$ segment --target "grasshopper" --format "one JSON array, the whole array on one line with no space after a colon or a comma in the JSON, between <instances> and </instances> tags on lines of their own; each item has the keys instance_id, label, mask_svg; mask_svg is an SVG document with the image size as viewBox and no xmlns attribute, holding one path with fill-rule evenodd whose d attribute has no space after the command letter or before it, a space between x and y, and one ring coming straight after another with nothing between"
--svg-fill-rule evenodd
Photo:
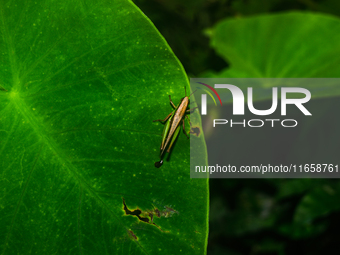
<instances>
[{"instance_id":1,"label":"grasshopper","mask_svg":"<svg viewBox=\"0 0 340 255\"><path fill-rule=\"evenodd\" d=\"M189 135L185 132L185 127L184 116L188 119L190 125L190 122L187 115L184 114L194 111L197 107L188 110L189 98L192 94L186 97L186 86L185 89L185 97L182 98L180 104L177 106L172 102L170 94L169 98L171 105L174 109L164 120L159 119L152 122L158 121L165 124L163 131L162 137L162 141L160 149L160 161L155 162L155 167L159 168L163 163L162 157L167 147L168 147L167 152L169 153L171 148L179 133L180 127L182 121L183 131L189 140Z\"/></svg>"}]
</instances>

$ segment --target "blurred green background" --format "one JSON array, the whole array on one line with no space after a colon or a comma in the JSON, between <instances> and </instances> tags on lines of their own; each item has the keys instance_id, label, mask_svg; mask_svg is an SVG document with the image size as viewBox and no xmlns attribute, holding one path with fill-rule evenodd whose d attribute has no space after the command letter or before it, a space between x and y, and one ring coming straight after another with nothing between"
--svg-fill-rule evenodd
<instances>
[{"instance_id":1,"label":"blurred green background","mask_svg":"<svg viewBox=\"0 0 340 255\"><path fill-rule=\"evenodd\" d=\"M338 246L340 223L340 185L338 180L333 179L210 179L210 225L208 245L208 254L335 254ZM288 59L303 55L301 65L306 65L310 73L305 72L303 68L297 73L291 72L285 73L286 77L340 77L339 64L340 49L337 37L339 29L332 30L340 15L340 2L333 0L212 0L190 0L186 1L174 0L134 0L135 4L149 17L166 40L183 65L189 77L223 76L223 72L232 66L233 54L237 49L232 48L223 55L209 37L213 28L227 18L236 20L246 17L255 17L268 14L284 14L292 11L304 13L320 14L329 15L330 23L316 20L312 26L316 31L314 41L318 42L308 52L303 47L314 43L309 41L300 41L301 47L293 47L286 55L283 48L282 53ZM340 152L338 142L339 121L332 120L329 116L334 116L339 108L339 94L334 88L334 93L329 93L314 101L310 106L318 119L318 123L308 122L296 134L297 140L305 139L311 143L309 155L313 152L318 158L327 160L329 154L336 155ZM231 36L242 38L247 34L236 29ZM273 29L291 29L283 23L273 25ZM315 56L324 50L328 56L315 60ZM294 143L286 144L286 151L294 152ZM322 124L322 117L328 123L327 131ZM268 72L273 77L280 77L278 73ZM237 73L243 70L239 62ZM285 138L279 138L279 142L285 142ZM312 163L334 163L332 162L308 162ZM326 65L331 58L331 67ZM321 151L320 146L329 149ZM252 76L248 71L244 76ZM324 42L335 43L330 46ZM292 71L298 66L292 65ZM288 44L293 42L287 38ZM332 115L324 115L325 111ZM292 32L298 33L292 27ZM254 138L254 143L260 142ZM262 38L263 41L270 38Z\"/></svg>"}]
</instances>

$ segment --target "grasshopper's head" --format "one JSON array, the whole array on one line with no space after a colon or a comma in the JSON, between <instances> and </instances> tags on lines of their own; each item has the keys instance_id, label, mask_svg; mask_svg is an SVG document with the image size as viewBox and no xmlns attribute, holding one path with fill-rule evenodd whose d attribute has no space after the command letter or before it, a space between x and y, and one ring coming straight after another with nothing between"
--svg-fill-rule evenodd
<instances>
[{"instance_id":1,"label":"grasshopper's head","mask_svg":"<svg viewBox=\"0 0 340 255\"><path fill-rule=\"evenodd\" d=\"M187 105L189 101L189 97L185 96L187 97L183 97L181 100L181 105L184 101L186 104Z\"/></svg>"},{"instance_id":2,"label":"grasshopper's head","mask_svg":"<svg viewBox=\"0 0 340 255\"><path fill-rule=\"evenodd\" d=\"M184 96L186 97L181 98L181 103L184 101L186 101L188 104L190 96L197 91L196 89L195 91L190 94L189 96Z\"/></svg>"}]
</instances>

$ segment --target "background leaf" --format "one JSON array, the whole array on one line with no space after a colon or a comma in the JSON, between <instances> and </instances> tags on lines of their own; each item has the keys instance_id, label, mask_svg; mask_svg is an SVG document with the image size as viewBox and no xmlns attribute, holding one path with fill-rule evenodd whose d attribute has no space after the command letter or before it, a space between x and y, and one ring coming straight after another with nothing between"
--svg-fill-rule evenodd
<instances>
[{"instance_id":1,"label":"background leaf","mask_svg":"<svg viewBox=\"0 0 340 255\"><path fill-rule=\"evenodd\" d=\"M340 54L340 20L335 17L323 14L311 13L291 12L289 13L271 14L258 16L223 20L212 30L212 45L221 56L230 62L231 65L230 70L220 73L219 77L250 77L254 78L258 77L277 78L312 78L339 77L340 73L339 67L340 61L337 56Z\"/></svg>"},{"instance_id":2,"label":"background leaf","mask_svg":"<svg viewBox=\"0 0 340 255\"><path fill-rule=\"evenodd\" d=\"M161 135L163 125L151 122L155 119L164 118L171 110L168 99L169 93L176 104L184 94L184 86L188 86L187 78L180 64L164 40L144 15L129 1L27 1L3 1L0 5L0 85L8 91L0 91L0 230L0 254L181 254L204 254L206 248L207 226L208 188L207 180L191 180L189 176L189 142L183 134L178 138L170 158L159 170L152 165L158 158ZM138 209L151 221L150 211L155 213L156 208L164 214L161 218L154 216L153 221L156 225L143 222L133 215L125 215L128 210ZM128 209L123 207L123 197ZM201 152L206 155L204 145ZM206 164L206 158L202 158L202 163Z\"/></svg>"}]
</instances>

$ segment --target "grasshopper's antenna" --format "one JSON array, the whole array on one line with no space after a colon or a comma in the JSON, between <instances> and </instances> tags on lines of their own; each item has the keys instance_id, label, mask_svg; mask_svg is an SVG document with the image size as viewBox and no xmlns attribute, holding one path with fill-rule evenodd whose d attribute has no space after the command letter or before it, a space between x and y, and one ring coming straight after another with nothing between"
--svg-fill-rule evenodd
<instances>
[{"instance_id":1,"label":"grasshopper's antenna","mask_svg":"<svg viewBox=\"0 0 340 255\"><path fill-rule=\"evenodd\" d=\"M198 90L197 89L189 95L189 97L194 93Z\"/></svg>"}]
</instances>

